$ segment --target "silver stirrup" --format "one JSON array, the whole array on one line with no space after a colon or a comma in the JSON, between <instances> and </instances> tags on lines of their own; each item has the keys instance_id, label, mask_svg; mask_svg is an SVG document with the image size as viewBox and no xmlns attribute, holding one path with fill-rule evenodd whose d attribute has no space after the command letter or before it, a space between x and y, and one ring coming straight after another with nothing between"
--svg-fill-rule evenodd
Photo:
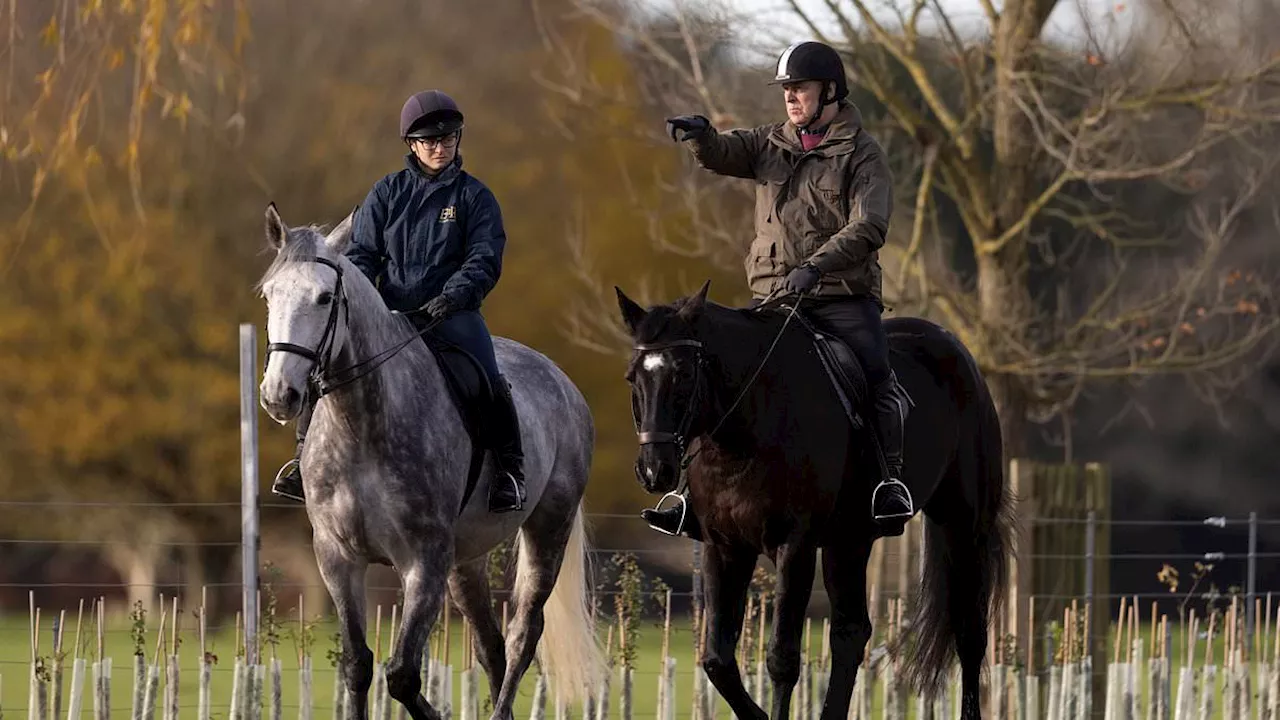
<instances>
[{"instance_id":1,"label":"silver stirrup","mask_svg":"<svg viewBox=\"0 0 1280 720\"><path fill-rule=\"evenodd\" d=\"M667 499L673 497L679 501L681 511L679 523L674 533L668 531L662 528L650 525L651 528L661 533L676 537L681 537L687 517L687 511L688 505L687 500L681 492L673 491L664 495L658 502L652 510L656 512L661 512L663 503Z\"/></svg>"},{"instance_id":2,"label":"silver stirrup","mask_svg":"<svg viewBox=\"0 0 1280 720\"><path fill-rule=\"evenodd\" d=\"M904 517L909 518L914 515L914 502L911 494L909 488L898 479L892 479L880 482L873 491L872 502L872 513L875 520L895 519ZM895 485L901 488L904 495L907 501L908 507L908 512L891 515L879 515L875 514L875 504L876 494L888 485Z\"/></svg>"}]
</instances>

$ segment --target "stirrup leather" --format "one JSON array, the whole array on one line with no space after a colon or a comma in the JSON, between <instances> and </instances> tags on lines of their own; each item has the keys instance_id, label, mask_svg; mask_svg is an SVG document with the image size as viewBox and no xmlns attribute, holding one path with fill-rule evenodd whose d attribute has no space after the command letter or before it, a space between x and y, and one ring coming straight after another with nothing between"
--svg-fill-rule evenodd
<instances>
[{"instance_id":1,"label":"stirrup leather","mask_svg":"<svg viewBox=\"0 0 1280 720\"><path fill-rule=\"evenodd\" d=\"M891 479L879 483L873 492L872 501L872 513L875 520L895 519L914 516L914 504L912 496L907 486L897 479ZM888 486L896 486L901 489L902 494L905 498L908 507L907 512L890 515L880 515L875 513L876 501L877 494Z\"/></svg>"},{"instance_id":2,"label":"stirrup leather","mask_svg":"<svg viewBox=\"0 0 1280 720\"><path fill-rule=\"evenodd\" d=\"M664 495L658 502L653 509L654 512L663 512L662 504L669 498L675 498L679 501L680 513L680 520L674 533L650 523L650 527L655 530L664 534L675 537L682 537L687 519L688 506L688 502L684 495L679 492L673 491Z\"/></svg>"}]
</instances>

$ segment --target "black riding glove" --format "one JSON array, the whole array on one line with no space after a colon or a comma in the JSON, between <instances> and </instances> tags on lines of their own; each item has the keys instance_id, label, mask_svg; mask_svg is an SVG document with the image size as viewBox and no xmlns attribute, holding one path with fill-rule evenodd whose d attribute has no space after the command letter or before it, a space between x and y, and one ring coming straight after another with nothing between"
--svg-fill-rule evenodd
<instances>
[{"instance_id":1,"label":"black riding glove","mask_svg":"<svg viewBox=\"0 0 1280 720\"><path fill-rule=\"evenodd\" d=\"M424 305L422 309L434 320L442 320L457 310L457 307L451 297L442 293L433 298Z\"/></svg>"},{"instance_id":2,"label":"black riding glove","mask_svg":"<svg viewBox=\"0 0 1280 720\"><path fill-rule=\"evenodd\" d=\"M820 277L820 272L816 267L806 264L796 268L789 273L786 279L786 289L789 293L797 294L806 292L810 290L817 284Z\"/></svg>"},{"instance_id":3,"label":"black riding glove","mask_svg":"<svg viewBox=\"0 0 1280 720\"><path fill-rule=\"evenodd\" d=\"M702 133L710 127L710 122L706 117L699 115L682 115L666 119L666 128L673 141L686 141ZM677 131L684 133L677 139Z\"/></svg>"}]
</instances>

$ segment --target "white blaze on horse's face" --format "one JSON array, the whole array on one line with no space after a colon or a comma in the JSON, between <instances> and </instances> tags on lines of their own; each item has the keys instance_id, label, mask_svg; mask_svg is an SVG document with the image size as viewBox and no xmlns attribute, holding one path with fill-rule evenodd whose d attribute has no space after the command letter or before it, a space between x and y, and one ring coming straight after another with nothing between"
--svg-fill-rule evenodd
<instances>
[{"instance_id":1,"label":"white blaze on horse's face","mask_svg":"<svg viewBox=\"0 0 1280 720\"><path fill-rule=\"evenodd\" d=\"M652 352L645 356L642 362L642 368L648 372L653 372L662 368L666 365L667 361L662 352Z\"/></svg>"},{"instance_id":2,"label":"white blaze on horse's face","mask_svg":"<svg viewBox=\"0 0 1280 720\"><path fill-rule=\"evenodd\" d=\"M350 216L326 237L311 228L287 230L272 207L268 209L267 236L281 255L278 265L262 286L262 293L267 305L267 343L285 343L314 353L327 349L319 360L331 364L342 348L346 338L345 318L340 311L341 296L338 271L329 265L314 260L337 251L344 245L350 229ZM260 388L261 404L271 417L281 423L291 420L301 412L309 376L315 367L316 361L296 352L276 348L268 356ZM308 249L305 243L314 243L314 253L299 253L296 260L289 258L293 251ZM326 330L332 321L331 338L326 340ZM327 259L336 263L335 256Z\"/></svg>"},{"instance_id":3,"label":"white blaze on horse's face","mask_svg":"<svg viewBox=\"0 0 1280 720\"><path fill-rule=\"evenodd\" d=\"M336 298L337 273L330 267L317 263L300 262L284 269L263 287L268 307L267 343L288 343L316 351L322 343ZM269 414L279 422L286 422L299 414L308 376L316 363L300 354L276 350L269 355L261 386L262 401ZM344 331L340 321L334 329L335 334L329 356L333 357L341 348Z\"/></svg>"}]
</instances>

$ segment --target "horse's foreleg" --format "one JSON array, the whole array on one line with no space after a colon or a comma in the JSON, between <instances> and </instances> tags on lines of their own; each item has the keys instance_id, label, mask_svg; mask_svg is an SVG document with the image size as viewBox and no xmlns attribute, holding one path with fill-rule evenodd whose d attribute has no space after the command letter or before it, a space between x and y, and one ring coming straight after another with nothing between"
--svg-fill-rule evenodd
<instances>
[{"instance_id":1,"label":"horse's foreleg","mask_svg":"<svg viewBox=\"0 0 1280 720\"><path fill-rule=\"evenodd\" d=\"M753 700L744 687L736 658L736 650L744 618L746 597L757 560L757 553L752 550L737 550L707 544L704 581L705 587L707 620L704 632L706 643L706 654L702 660L702 666L711 682L730 706L737 718L768 718L766 714Z\"/></svg>"},{"instance_id":2,"label":"horse's foreleg","mask_svg":"<svg viewBox=\"0 0 1280 720\"><path fill-rule=\"evenodd\" d=\"M478 659L488 677L491 703L496 704L506 669L505 649L502 631L492 609L490 588L487 576L487 556L465 564L456 566L449 577L449 587L453 600L470 623L477 650Z\"/></svg>"},{"instance_id":3,"label":"horse's foreleg","mask_svg":"<svg viewBox=\"0 0 1280 720\"><path fill-rule=\"evenodd\" d=\"M453 554L442 547L421 554L417 563L402 572L404 595L403 621L399 630L394 651L387 667L387 686L390 696L402 704L414 720L437 720L440 716L421 693L420 663L429 634L441 608L444 595L446 574Z\"/></svg>"},{"instance_id":4,"label":"horse's foreleg","mask_svg":"<svg viewBox=\"0 0 1280 720\"><path fill-rule=\"evenodd\" d=\"M830 628L831 674L821 714L821 720L846 720L858 669L863 661L866 646L871 636L872 626L867 607L865 580L871 544L868 539L840 547L828 547L823 550L824 583L832 606L832 615Z\"/></svg>"},{"instance_id":5,"label":"horse's foreleg","mask_svg":"<svg viewBox=\"0 0 1280 720\"><path fill-rule=\"evenodd\" d=\"M373 680L374 658L366 640L364 581L368 563L346 560L323 538L317 537L314 544L319 572L333 601L340 628L342 648L339 671L345 690L345 706L344 719L349 720L364 720L367 716L368 692Z\"/></svg>"},{"instance_id":6,"label":"horse's foreleg","mask_svg":"<svg viewBox=\"0 0 1280 720\"><path fill-rule=\"evenodd\" d=\"M778 552L777 597L772 631L767 658L767 668L775 690L771 718L788 718L792 694L800 676L802 637L805 614L811 594L816 562L816 546L810 543L799 545L786 545Z\"/></svg>"}]
</instances>

